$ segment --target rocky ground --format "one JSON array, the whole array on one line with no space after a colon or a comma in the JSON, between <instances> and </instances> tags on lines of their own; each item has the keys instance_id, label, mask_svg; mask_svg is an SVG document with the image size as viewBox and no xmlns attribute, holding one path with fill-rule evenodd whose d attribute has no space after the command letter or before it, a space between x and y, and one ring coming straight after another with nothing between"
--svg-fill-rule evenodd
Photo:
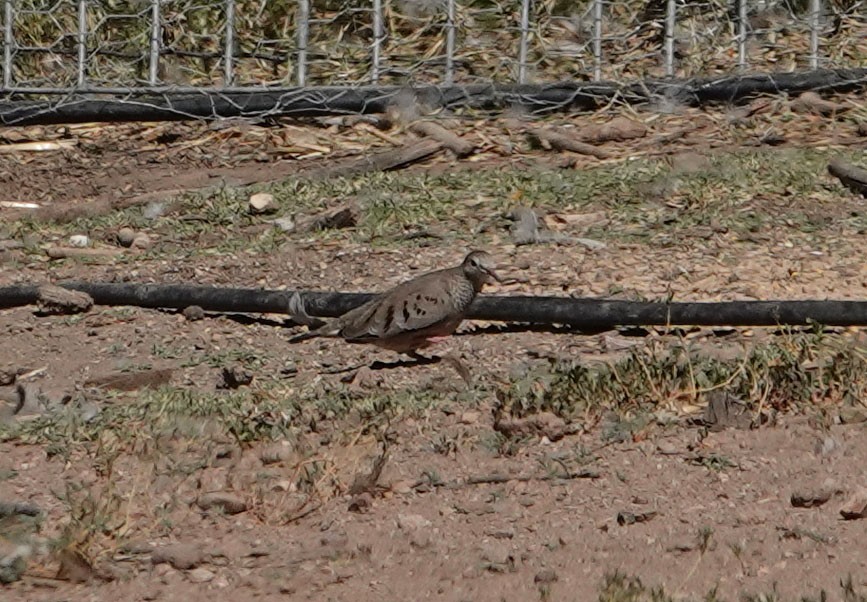
<instances>
[{"instance_id":1,"label":"rocky ground","mask_svg":"<svg viewBox=\"0 0 867 602\"><path fill-rule=\"evenodd\" d=\"M860 545L864 500L864 329L834 329L821 336L770 329L623 329L596 334L471 322L437 351L457 354L473 373L469 385L447 364L399 365L390 353L323 339L290 346L286 338L302 330L278 314L247 316L99 306L68 315L28 306L0 311L3 410L0 443L0 565L5 600L160 599L504 600L799 599L860 600L867 591L867 554ZM0 133L9 145L42 138L74 141L56 153L0 153L2 201L37 203L39 210L3 207L0 285L78 280L358 291L379 290L413 275L459 262L468 248L483 248L498 258L507 281L488 292L655 300L864 299L867 295L866 202L826 173L830 157L863 163L862 112L833 120L771 103L739 116L688 109L670 116L628 115L647 130L633 141L607 142L608 160L536 149L497 122L451 124L477 147L472 158L459 161L444 153L400 172L309 179L294 174L356 152L388 149L390 143L368 126L243 126L221 129L181 125L11 129ZM579 387L561 395L534 375L571 366L619 366L622 389ZM713 390L728 390L702 358L719 358L745 382L729 419L707 411ZM685 348L710 383L669 378L662 355ZM515 211L523 206L537 212L544 236L534 244L516 244ZM73 247L77 235L96 256L52 260L46 250ZM354 217L340 229L301 227L344 208ZM270 194L274 212L249 211L251 193ZM770 127L786 140L773 148L761 142ZM776 352L799 346L806 340L795 365ZM411 134L392 130L384 136L415 141ZM578 116L557 127L590 125Z\"/></svg>"}]
</instances>

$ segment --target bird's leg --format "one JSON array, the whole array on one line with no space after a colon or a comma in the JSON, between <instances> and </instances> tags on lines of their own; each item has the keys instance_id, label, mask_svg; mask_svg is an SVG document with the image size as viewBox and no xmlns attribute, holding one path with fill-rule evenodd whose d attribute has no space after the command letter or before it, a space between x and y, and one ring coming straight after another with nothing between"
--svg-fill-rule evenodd
<instances>
[{"instance_id":1,"label":"bird's leg","mask_svg":"<svg viewBox=\"0 0 867 602\"><path fill-rule=\"evenodd\" d=\"M472 387L472 376L469 370L461 360L455 355L450 353L442 357L442 360L447 362L457 371L459 375L464 381L468 387Z\"/></svg>"}]
</instances>

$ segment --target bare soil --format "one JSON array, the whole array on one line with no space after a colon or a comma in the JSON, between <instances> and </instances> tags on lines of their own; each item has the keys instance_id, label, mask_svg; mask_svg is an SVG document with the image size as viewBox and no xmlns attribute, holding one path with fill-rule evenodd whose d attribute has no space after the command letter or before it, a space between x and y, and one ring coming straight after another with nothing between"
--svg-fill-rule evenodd
<instances>
[{"instance_id":1,"label":"bare soil","mask_svg":"<svg viewBox=\"0 0 867 602\"><path fill-rule=\"evenodd\" d=\"M220 398L220 371L240 363L253 373L253 384L239 390L251 404L251 419L262 420L257 407L298 397L350 405L349 411L320 412L317 425L304 424L286 443L232 438L216 416L195 416L153 439L138 423L67 440L57 432L52 442L30 443L16 436L0 444L0 501L27 501L45 512L40 536L78 549L86 560L82 584L58 572L58 555L35 553L21 580L3 587L3 600L230 600L243 599L386 600L598 600L605 577L619 571L676 598L700 599L713 590L723 600L774 592L787 601L827 590L830 600L844 599L840 583L851 575L854 590L867 592L867 553L863 520L843 520L838 510L865 482L866 424L827 420L827 408L801 408L755 430L704 431L687 420L702 408L671 407L671 420L654 422L639 435L620 441L605 437L605 424L586 424L558 441L532 436L504 448L493 429L494 392L530 366L551 360L607 360L644 340L614 332L590 335L468 324L437 352L454 352L470 367L475 382L468 388L449 365L344 368L397 359L387 353L328 340L288 346L291 325L280 317L209 316L194 322L172 311L97 307L82 316L39 316L29 307L0 311L0 369L41 370L31 381L48 393L83 391L89 378L147 369L170 369L170 389ZM807 237L782 223L745 238L730 229L694 228L663 247L657 241L611 240L597 252L581 246L515 246L504 232L488 230L485 205L474 205L455 238L374 246L348 233L329 238L291 234L268 250L188 255L188 244L217 248L221 238L174 241L164 232L155 251L104 262L50 261L31 248L3 252L0 285L73 279L376 291L418 273L456 263L470 246L481 246L500 259L512 283L489 289L496 293L591 295L689 300L867 298L867 236L845 226ZM277 180L323 159L275 152L274 137L289 145L293 138L277 127L227 130L173 124L72 130L11 130L22 140L76 135L77 149L49 155L0 155L2 198L56 206L161 191ZM497 127L472 129L484 140L477 162L452 163L447 157L411 170L561 168L565 158L539 150L508 154ZM743 132L711 129L722 116L681 116L692 131L660 148L664 127L634 147L641 154L737 147ZM839 148L863 149L865 143L842 125L796 115L810 126L790 129L791 145L840 143ZM700 345L739 348L773 335L759 329L739 329L726 335L693 328L685 336ZM204 509L196 502L208 491L229 492L247 505L238 515ZM350 492L354 478L369 471L386 436L388 457L376 486L358 496ZM193 546L197 568L154 562L160 548L177 542ZM336 145L328 128L292 126L308 147ZM143 390L88 397L96 407L137 404ZM828 490L831 499L816 508L793 507L791 495ZM865 211L864 201L835 187L838 213ZM377 415L376 407L350 408L383 395L409 408ZM62 244L71 230L47 225L32 245ZM779 212L816 213L815 198L790 198ZM12 235L23 213L1 209L9 218L0 229ZM584 478L557 478L557 466L590 471ZM684 335L650 331L648 338L680 344ZM0 557L16 545L14 534L0 532ZM387 144L363 129L356 146ZM575 156L566 169L579 169L597 160ZM260 230L239 231L254 241Z\"/></svg>"}]
</instances>

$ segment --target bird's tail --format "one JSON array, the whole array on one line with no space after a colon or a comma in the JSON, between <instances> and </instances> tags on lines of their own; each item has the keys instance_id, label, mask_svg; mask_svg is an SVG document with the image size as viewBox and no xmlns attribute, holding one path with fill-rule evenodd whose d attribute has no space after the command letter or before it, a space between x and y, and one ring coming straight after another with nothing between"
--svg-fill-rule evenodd
<instances>
[{"instance_id":1,"label":"bird's tail","mask_svg":"<svg viewBox=\"0 0 867 602\"><path fill-rule=\"evenodd\" d=\"M307 313L304 303L298 292L295 292L290 298L287 304L287 312L294 322L308 326L308 331L298 335L289 339L289 343L295 343L322 336L336 336L336 332L329 332L328 324L316 318L314 318Z\"/></svg>"}]
</instances>

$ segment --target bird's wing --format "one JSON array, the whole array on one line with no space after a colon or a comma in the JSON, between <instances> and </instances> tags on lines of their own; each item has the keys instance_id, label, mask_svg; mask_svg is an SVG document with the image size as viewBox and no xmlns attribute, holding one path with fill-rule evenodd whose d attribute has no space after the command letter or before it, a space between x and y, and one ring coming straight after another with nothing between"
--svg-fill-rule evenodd
<instances>
[{"instance_id":1,"label":"bird's wing","mask_svg":"<svg viewBox=\"0 0 867 602\"><path fill-rule=\"evenodd\" d=\"M453 269L449 269L427 274L399 286L385 294L366 312L357 316L357 319L346 322L341 335L348 340L359 342L393 337L405 333L427 329L440 323L462 318L465 311L472 299L472 285L464 281L462 273Z\"/></svg>"}]
</instances>

